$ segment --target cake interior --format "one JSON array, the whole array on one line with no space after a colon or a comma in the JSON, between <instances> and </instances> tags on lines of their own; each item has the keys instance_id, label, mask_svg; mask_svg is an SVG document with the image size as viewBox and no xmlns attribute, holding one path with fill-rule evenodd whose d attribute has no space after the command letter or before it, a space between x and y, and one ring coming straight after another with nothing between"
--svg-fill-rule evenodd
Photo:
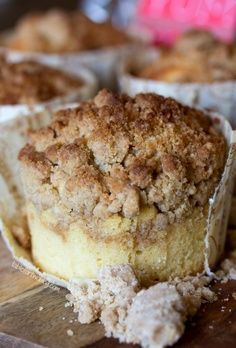
<instances>
[{"instance_id":1,"label":"cake interior","mask_svg":"<svg viewBox=\"0 0 236 348\"><path fill-rule=\"evenodd\" d=\"M208 208L206 205L204 209L195 208L192 215L181 222L168 225L166 229L158 232L156 241L143 246L135 240L135 234L130 232L131 226L138 225L144 222L151 222L155 216L155 209L148 207L143 208L138 218L133 219L123 218L117 214L101 222L105 237L99 240L91 237L85 224L82 220L70 225L69 229L63 233L58 233L50 226L54 218L47 210L40 214L32 203L28 203L27 209L30 228L32 247L32 253L35 264L42 270L60 277L66 280L73 278L96 278L97 272L102 266L117 264L129 264L133 266L140 281L145 284L157 280L165 280L176 277L183 277L187 275L202 272L204 268L204 242Z\"/></svg>"}]
</instances>

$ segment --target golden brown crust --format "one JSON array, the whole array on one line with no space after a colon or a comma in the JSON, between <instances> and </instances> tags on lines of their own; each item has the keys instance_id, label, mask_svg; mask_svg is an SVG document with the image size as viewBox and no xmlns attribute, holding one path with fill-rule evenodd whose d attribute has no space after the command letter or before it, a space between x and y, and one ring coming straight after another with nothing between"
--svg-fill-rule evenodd
<instances>
[{"instance_id":1,"label":"golden brown crust","mask_svg":"<svg viewBox=\"0 0 236 348\"><path fill-rule=\"evenodd\" d=\"M44 102L57 97L63 96L72 92L81 87L81 81L77 78L75 78L57 69L49 67L33 61L25 61L14 63L8 62L2 55L0 58L0 104L33 104L39 102Z\"/></svg>"},{"instance_id":2,"label":"golden brown crust","mask_svg":"<svg viewBox=\"0 0 236 348\"><path fill-rule=\"evenodd\" d=\"M170 50L163 50L161 56L150 65L138 73L139 77L157 80L171 82L196 82L205 83L217 81L236 80L236 44L226 44L216 39L212 34L201 31L191 31L183 35Z\"/></svg>"},{"instance_id":3,"label":"golden brown crust","mask_svg":"<svg viewBox=\"0 0 236 348\"><path fill-rule=\"evenodd\" d=\"M59 53L80 51L121 44L128 42L127 36L122 32L112 27L111 23L95 23L91 21L81 13L77 11L68 12L57 9L52 9L46 12L38 12L27 15L21 19L16 28L12 33L10 37L6 39L5 45L10 48L13 49L25 51L32 51L50 53Z\"/></svg>"},{"instance_id":4,"label":"golden brown crust","mask_svg":"<svg viewBox=\"0 0 236 348\"><path fill-rule=\"evenodd\" d=\"M119 96L103 89L93 100L84 103L78 108L60 111L56 113L50 126L31 133L31 144L24 147L19 155L22 167L22 176L27 197L40 209L51 209L59 221L70 223L80 217L88 219L94 218L104 219L116 213L129 218L137 217L143 205L154 206L157 211L157 225L160 229L169 222L177 221L190 214L195 206L204 206L214 191L223 170L227 148L224 138L213 126L211 120L201 112L182 105L172 99L152 94L139 94L132 98L125 95Z\"/></svg>"}]
</instances>

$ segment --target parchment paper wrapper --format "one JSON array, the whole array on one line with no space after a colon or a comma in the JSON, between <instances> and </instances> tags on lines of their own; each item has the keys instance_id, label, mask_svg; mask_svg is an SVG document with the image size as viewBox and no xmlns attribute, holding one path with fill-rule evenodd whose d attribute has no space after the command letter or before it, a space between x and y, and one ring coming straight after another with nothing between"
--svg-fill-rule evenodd
<instances>
[{"instance_id":1,"label":"parchment paper wrapper","mask_svg":"<svg viewBox=\"0 0 236 348\"><path fill-rule=\"evenodd\" d=\"M45 61L46 66L52 66L78 78L83 84L77 89L63 96L57 97L50 100L46 102L29 105L24 104L12 105L0 105L0 122L6 118L11 118L15 117L19 115L26 115L30 113L39 112L45 108L49 109L50 108L58 107L65 104L70 103L79 102L93 97L96 93L98 89L98 83L96 78L94 74L82 65L78 65L76 69L72 66L63 66L61 63L55 64L48 62L47 65ZM24 60L24 58L20 57L8 57L8 60L12 62L16 62ZM39 59L35 58L34 61L40 61Z\"/></svg>"},{"instance_id":2,"label":"parchment paper wrapper","mask_svg":"<svg viewBox=\"0 0 236 348\"><path fill-rule=\"evenodd\" d=\"M98 80L100 87L105 87L113 89L117 89L116 68L120 60L129 55L137 44L128 44L100 49L80 52L76 53L53 54L49 54L30 52L26 52L10 50L2 47L0 49L0 53L2 52L9 57L14 59L25 58L30 58L37 59L43 63L56 65L60 65L68 67L72 67L75 72L80 70L81 65L85 66L95 74Z\"/></svg>"},{"instance_id":3,"label":"parchment paper wrapper","mask_svg":"<svg viewBox=\"0 0 236 348\"><path fill-rule=\"evenodd\" d=\"M26 268L36 273L41 277L52 283L66 287L68 283L50 274L41 272L33 263L30 251L21 247L14 238L12 232L14 224L21 222L21 209L24 205L24 200L21 183L19 177L19 163L17 160L18 151L27 142L27 129L30 127L36 129L47 123L51 117L50 112L45 111L35 116L28 115L12 119L7 118L0 123L0 228L4 239L9 249L16 260ZM233 132L228 122L215 114L211 115L216 122L216 127L222 131L227 141L229 148L228 156L223 174L220 182L213 196L209 199L210 204L209 215L206 224L205 251L205 269L209 274L212 267L220 257L224 248L228 217L230 209L231 198L233 189L233 172L235 164L236 146L236 132Z\"/></svg>"},{"instance_id":4,"label":"parchment paper wrapper","mask_svg":"<svg viewBox=\"0 0 236 348\"><path fill-rule=\"evenodd\" d=\"M227 118L235 129L236 127L236 81L232 81L208 83L173 83L140 78L131 74L131 72L137 72L159 58L159 54L158 50L150 49L137 54L134 54L133 57L129 57L121 62L118 68L118 81L120 90L132 96L141 92L153 92L168 97L173 97L181 102L191 106L210 109L210 110L215 111Z\"/></svg>"}]
</instances>

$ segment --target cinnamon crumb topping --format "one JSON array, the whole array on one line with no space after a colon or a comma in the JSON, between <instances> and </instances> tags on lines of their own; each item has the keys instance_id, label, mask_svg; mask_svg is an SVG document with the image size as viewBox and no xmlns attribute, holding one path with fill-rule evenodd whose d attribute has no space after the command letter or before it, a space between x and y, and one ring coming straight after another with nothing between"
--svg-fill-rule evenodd
<instances>
[{"instance_id":1,"label":"cinnamon crumb topping","mask_svg":"<svg viewBox=\"0 0 236 348\"><path fill-rule=\"evenodd\" d=\"M191 213L192 209L197 206L203 207L213 193L223 170L227 148L224 137L214 128L211 120L204 113L182 105L172 99L152 94L139 94L132 98L125 95L116 95L103 89L93 100L83 103L80 107L57 112L50 126L31 133L31 143L26 145L19 154L22 168L22 176L27 198L35 204L40 210L51 209L57 220L68 224L76 220L78 216L88 219L93 218L104 219L116 213L128 218L133 218L139 215L140 209L145 205L153 206L157 213L156 226L161 229L169 223L180 220Z\"/></svg>"}]
</instances>

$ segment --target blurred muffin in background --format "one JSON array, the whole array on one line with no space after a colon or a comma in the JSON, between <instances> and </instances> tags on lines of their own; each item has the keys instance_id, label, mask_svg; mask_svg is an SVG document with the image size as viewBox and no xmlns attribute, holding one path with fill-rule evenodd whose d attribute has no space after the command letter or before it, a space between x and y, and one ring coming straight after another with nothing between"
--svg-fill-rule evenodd
<instances>
[{"instance_id":1,"label":"blurred muffin in background","mask_svg":"<svg viewBox=\"0 0 236 348\"><path fill-rule=\"evenodd\" d=\"M78 90L83 84L79 77L75 77L64 72L65 71L41 64L35 61L25 60L17 62L10 62L2 55L0 58L0 105L8 105L25 104L30 105L48 101L54 98L61 97Z\"/></svg>"},{"instance_id":2,"label":"blurred muffin in background","mask_svg":"<svg viewBox=\"0 0 236 348\"><path fill-rule=\"evenodd\" d=\"M169 82L191 82L208 83L216 81L236 80L236 44L227 44L214 37L211 33L202 31L191 31L186 33L178 39L173 47L162 51L160 57L139 72L138 77Z\"/></svg>"},{"instance_id":3,"label":"blurred muffin in background","mask_svg":"<svg viewBox=\"0 0 236 348\"><path fill-rule=\"evenodd\" d=\"M113 27L110 23L95 23L78 11L68 12L58 9L51 9L50 11L44 12L31 13L22 18L17 25L5 39L3 43L6 47L16 50L25 51L49 53L62 53L83 51L122 44L128 42L129 40L126 34Z\"/></svg>"}]
</instances>

